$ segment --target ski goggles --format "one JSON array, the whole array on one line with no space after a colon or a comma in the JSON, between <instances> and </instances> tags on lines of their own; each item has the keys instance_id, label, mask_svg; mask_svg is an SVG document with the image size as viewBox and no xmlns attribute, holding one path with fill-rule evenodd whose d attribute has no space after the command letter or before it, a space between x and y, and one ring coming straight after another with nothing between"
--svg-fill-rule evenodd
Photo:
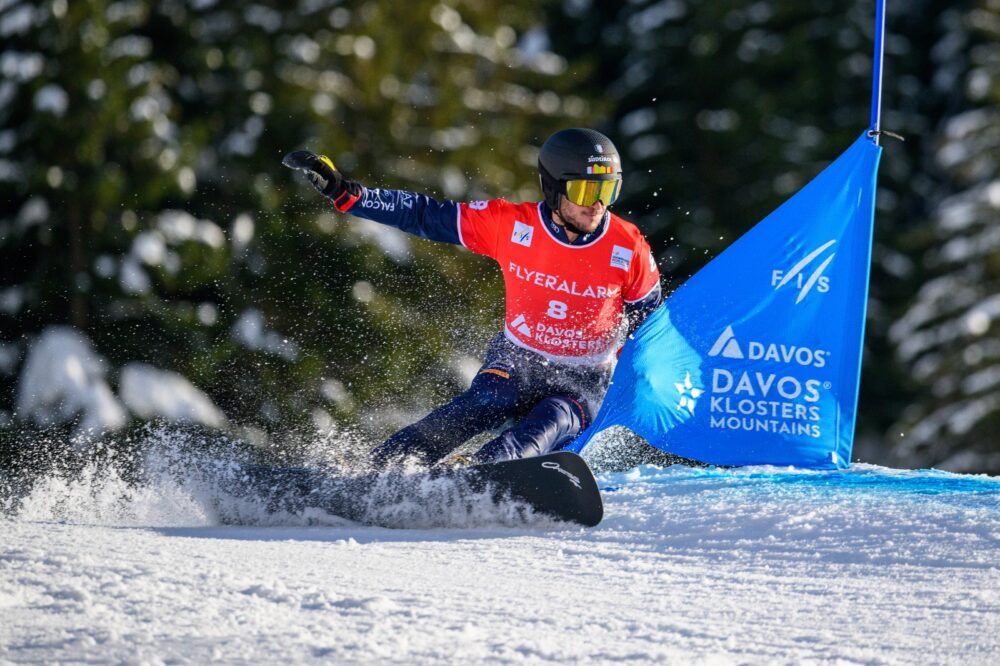
<instances>
[{"instance_id":1,"label":"ski goggles","mask_svg":"<svg viewBox=\"0 0 1000 666\"><path fill-rule=\"evenodd\" d=\"M621 179L615 180L565 180L565 196L571 203L581 206L592 206L599 200L606 206L613 204L619 196L621 187Z\"/></svg>"}]
</instances>

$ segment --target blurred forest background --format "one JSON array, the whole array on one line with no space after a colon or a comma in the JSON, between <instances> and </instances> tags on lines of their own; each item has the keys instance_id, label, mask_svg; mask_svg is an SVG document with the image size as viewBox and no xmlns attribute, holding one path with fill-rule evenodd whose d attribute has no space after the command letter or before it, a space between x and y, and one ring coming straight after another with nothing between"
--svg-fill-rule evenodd
<instances>
[{"instance_id":1,"label":"blurred forest background","mask_svg":"<svg viewBox=\"0 0 1000 666\"><path fill-rule=\"evenodd\" d=\"M288 437L350 432L372 443L465 388L503 314L499 271L487 260L332 212L329 206L279 162L284 153L301 147L330 154L344 171L368 185L415 190L446 198L537 200L536 149L554 129L593 125L611 136L624 156L625 187L617 210L647 233L669 292L814 176L868 127L874 0L622 1L463 0L238 2L232 0L0 1L0 436L10 446L29 446L38 433L129 428L158 416L191 421L273 445ZM883 126L907 140L884 139L856 459L898 466L1000 474L1000 0L888 2Z\"/></svg>"}]
</instances>

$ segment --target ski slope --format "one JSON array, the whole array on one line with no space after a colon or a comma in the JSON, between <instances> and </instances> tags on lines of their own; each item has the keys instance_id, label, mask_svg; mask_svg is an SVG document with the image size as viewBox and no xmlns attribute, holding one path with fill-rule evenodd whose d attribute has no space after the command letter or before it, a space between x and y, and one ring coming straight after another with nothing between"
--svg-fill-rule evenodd
<instances>
[{"instance_id":1,"label":"ski slope","mask_svg":"<svg viewBox=\"0 0 1000 666\"><path fill-rule=\"evenodd\" d=\"M357 526L327 515L269 516L259 508L244 507L245 526L221 526L207 501L183 485L162 477L136 489L113 477L86 474L69 482L49 478L16 509L7 506L0 520L0 663L92 662L97 663L606 663L620 661L685 663L1000 664L1000 479L925 471L901 471L862 465L834 473L762 468L732 470L646 467L598 476L605 493L606 519L591 531L532 519L526 525L501 512L501 524L487 524L483 507L453 521L465 527L394 530Z\"/></svg>"}]
</instances>

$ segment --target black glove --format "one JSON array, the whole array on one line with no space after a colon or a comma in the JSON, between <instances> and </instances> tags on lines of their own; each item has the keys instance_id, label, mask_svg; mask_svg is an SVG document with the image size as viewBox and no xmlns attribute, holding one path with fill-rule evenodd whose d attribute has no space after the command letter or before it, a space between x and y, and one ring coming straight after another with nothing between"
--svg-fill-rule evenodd
<instances>
[{"instance_id":1,"label":"black glove","mask_svg":"<svg viewBox=\"0 0 1000 666\"><path fill-rule=\"evenodd\" d=\"M303 171L315 189L331 200L338 211L345 212L350 209L362 194L362 187L359 183L346 179L329 158L324 155L320 155L304 150L288 153L282 160L282 164L290 168Z\"/></svg>"}]
</instances>

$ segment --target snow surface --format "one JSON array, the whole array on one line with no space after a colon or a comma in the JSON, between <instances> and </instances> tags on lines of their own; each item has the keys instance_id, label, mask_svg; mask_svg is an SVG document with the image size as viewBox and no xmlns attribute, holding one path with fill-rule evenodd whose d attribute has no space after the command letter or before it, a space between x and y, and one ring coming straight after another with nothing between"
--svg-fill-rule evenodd
<instances>
[{"instance_id":1,"label":"snow surface","mask_svg":"<svg viewBox=\"0 0 1000 666\"><path fill-rule=\"evenodd\" d=\"M606 506L605 521L592 530L540 521L517 524L506 511L496 513L509 525L491 524L475 513L450 517L466 528L385 529L360 526L326 514L275 516L244 506L242 526L220 525L211 503L174 476L153 474L140 486L89 469L66 480L54 475L39 482L21 504L8 504L0 514L0 662L221 663L554 663L663 662L678 663L1000 664L1000 479L859 465L843 472L811 472L766 468L732 470L646 467L600 475Z\"/></svg>"}]
</instances>

